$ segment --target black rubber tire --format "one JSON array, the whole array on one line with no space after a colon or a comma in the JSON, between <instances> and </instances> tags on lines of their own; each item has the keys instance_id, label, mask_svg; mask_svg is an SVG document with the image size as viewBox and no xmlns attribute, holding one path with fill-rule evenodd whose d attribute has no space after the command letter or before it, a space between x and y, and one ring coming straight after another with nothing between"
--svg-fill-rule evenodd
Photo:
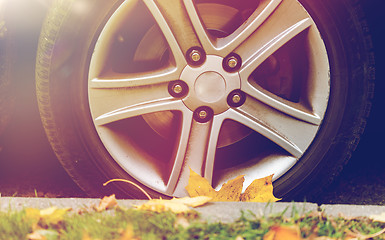
<instances>
[{"instance_id":1,"label":"black rubber tire","mask_svg":"<svg viewBox=\"0 0 385 240\"><path fill-rule=\"evenodd\" d=\"M89 63L97 37L107 19L123 1L85 0L75 1L80 6L86 6L86 12L76 12L73 0L57 0L50 11L43 28L39 45L36 73L37 83L37 93L41 117L49 140L62 165L83 190L92 196L99 196L113 192L122 197L139 197L143 196L137 189L117 184L104 189L101 184L109 179L118 178L133 179L115 163L103 146L94 128L90 115L87 92L87 79ZM327 49L331 70L331 97L323 123L314 141L297 164L284 175L274 182L275 194L287 200L316 196L340 172L351 156L357 145L364 129L370 108L370 103L374 90L374 56L372 52L370 38L365 21L357 1L349 0L300 0L317 24ZM145 188L153 196L161 196L154 191Z\"/></svg>"},{"instance_id":2,"label":"black rubber tire","mask_svg":"<svg viewBox=\"0 0 385 240\"><path fill-rule=\"evenodd\" d=\"M12 109L14 98L12 93L11 76L10 77L12 57L11 50L11 43L9 39L9 33L5 16L6 7L5 2L2 6L0 2L0 136L2 135L9 123L12 115Z\"/></svg>"}]
</instances>

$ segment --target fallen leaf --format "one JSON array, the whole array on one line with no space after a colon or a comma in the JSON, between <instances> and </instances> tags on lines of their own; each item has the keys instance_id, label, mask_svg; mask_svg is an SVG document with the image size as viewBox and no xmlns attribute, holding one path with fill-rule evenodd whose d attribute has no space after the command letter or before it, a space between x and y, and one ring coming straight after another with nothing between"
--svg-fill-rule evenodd
<instances>
[{"instance_id":1,"label":"fallen leaf","mask_svg":"<svg viewBox=\"0 0 385 240\"><path fill-rule=\"evenodd\" d=\"M26 214L26 218L31 220L36 224L40 221L42 221L47 224L58 224L61 220L62 222L63 216L72 208L65 208L61 209L53 206L53 207L48 208L41 210L33 208L28 208L25 210Z\"/></svg>"},{"instance_id":2,"label":"fallen leaf","mask_svg":"<svg viewBox=\"0 0 385 240\"><path fill-rule=\"evenodd\" d=\"M385 212L382 213L378 215L373 215L369 217L371 219L376 222L380 222L385 223Z\"/></svg>"},{"instance_id":3,"label":"fallen leaf","mask_svg":"<svg viewBox=\"0 0 385 240\"><path fill-rule=\"evenodd\" d=\"M222 188L217 192L216 191L216 195L213 200L214 201L239 201L242 193L243 183L245 179L244 180L244 175L242 175L232 180L229 180L227 183L223 184Z\"/></svg>"},{"instance_id":4,"label":"fallen leaf","mask_svg":"<svg viewBox=\"0 0 385 240\"><path fill-rule=\"evenodd\" d=\"M152 199L141 205L135 205L134 207L139 210L150 211L159 213L169 211L176 213L183 213L191 211L189 207L183 203L175 201L173 202L170 200L156 199Z\"/></svg>"},{"instance_id":5,"label":"fallen leaf","mask_svg":"<svg viewBox=\"0 0 385 240\"><path fill-rule=\"evenodd\" d=\"M182 215L178 215L175 221L174 226L176 228L178 228L180 226L185 229L189 227L190 225L190 223L187 218Z\"/></svg>"},{"instance_id":6,"label":"fallen leaf","mask_svg":"<svg viewBox=\"0 0 385 240\"><path fill-rule=\"evenodd\" d=\"M189 198L191 197L178 198L174 198L170 200L159 199L155 199L149 200L143 204L134 206L135 207L139 210L144 210L149 211L160 212L171 211L175 213L186 213L191 211L192 210L188 207L197 207L205 204L211 200L212 199L211 197L203 196L199 196L197 197Z\"/></svg>"},{"instance_id":7,"label":"fallen leaf","mask_svg":"<svg viewBox=\"0 0 385 240\"><path fill-rule=\"evenodd\" d=\"M83 234L82 239L83 240L92 240L92 239L89 234L89 233L85 231Z\"/></svg>"},{"instance_id":8,"label":"fallen leaf","mask_svg":"<svg viewBox=\"0 0 385 240\"><path fill-rule=\"evenodd\" d=\"M51 208L44 209L40 211L40 215L42 219L43 218L46 223L57 224L61 221L63 220L63 216L72 208L63 208L63 209L55 207L49 207Z\"/></svg>"},{"instance_id":9,"label":"fallen leaf","mask_svg":"<svg viewBox=\"0 0 385 240\"><path fill-rule=\"evenodd\" d=\"M242 195L241 197L241 201L250 202L275 202L281 200L281 199L276 198L273 194L273 190L272 179L273 175L271 175L264 178L255 180L250 184Z\"/></svg>"},{"instance_id":10,"label":"fallen leaf","mask_svg":"<svg viewBox=\"0 0 385 240\"><path fill-rule=\"evenodd\" d=\"M301 233L300 235L300 230L298 226L272 226L269 231L269 232L264 235L263 240L302 240Z\"/></svg>"},{"instance_id":11,"label":"fallen leaf","mask_svg":"<svg viewBox=\"0 0 385 240\"><path fill-rule=\"evenodd\" d=\"M110 195L112 196L106 196L100 201L99 205L95 208L97 210L95 211L101 212L110 209L115 208L118 204L116 199L115 194Z\"/></svg>"},{"instance_id":12,"label":"fallen leaf","mask_svg":"<svg viewBox=\"0 0 385 240\"><path fill-rule=\"evenodd\" d=\"M53 230L40 229L35 231L34 232L27 235L27 239L30 240L55 240L59 238L59 233Z\"/></svg>"},{"instance_id":13,"label":"fallen leaf","mask_svg":"<svg viewBox=\"0 0 385 240\"><path fill-rule=\"evenodd\" d=\"M368 235L363 235L362 233L358 232L353 232L349 230L347 230L347 235L348 235L346 239L344 240L363 240L372 239L379 236L384 234L385 233L385 229L382 230L376 233Z\"/></svg>"},{"instance_id":14,"label":"fallen leaf","mask_svg":"<svg viewBox=\"0 0 385 240\"><path fill-rule=\"evenodd\" d=\"M133 226L132 225L128 225L126 228L126 230L124 231L119 239L120 240L139 240L139 239L135 237L134 232Z\"/></svg>"},{"instance_id":15,"label":"fallen leaf","mask_svg":"<svg viewBox=\"0 0 385 240\"><path fill-rule=\"evenodd\" d=\"M186 187L186 189L190 197L205 196L211 197L214 199L211 201L235 201L258 202L274 202L280 200L280 199L274 197L273 193L273 189L272 180L273 175L260 179L254 180L242 195L242 191L244 180L244 176L242 175L225 183L219 191L214 190L209 182L204 178L190 169L190 176L188 184Z\"/></svg>"},{"instance_id":16,"label":"fallen leaf","mask_svg":"<svg viewBox=\"0 0 385 240\"><path fill-rule=\"evenodd\" d=\"M196 173L191 169L190 170L190 175L189 179L188 184L185 188L187 191L190 197L205 196L215 198L216 194L216 191L215 191L207 180Z\"/></svg>"},{"instance_id":17,"label":"fallen leaf","mask_svg":"<svg viewBox=\"0 0 385 240\"><path fill-rule=\"evenodd\" d=\"M199 196L195 197L190 197L178 198L174 198L169 201L174 202L179 202L191 207L196 207L201 206L211 201L212 199L211 197L203 196Z\"/></svg>"}]
</instances>

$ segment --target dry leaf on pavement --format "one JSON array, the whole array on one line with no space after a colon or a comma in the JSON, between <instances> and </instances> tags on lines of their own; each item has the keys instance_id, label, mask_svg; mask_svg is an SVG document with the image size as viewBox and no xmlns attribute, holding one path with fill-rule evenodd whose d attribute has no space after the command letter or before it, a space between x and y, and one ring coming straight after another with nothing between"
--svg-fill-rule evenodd
<instances>
[{"instance_id":1,"label":"dry leaf on pavement","mask_svg":"<svg viewBox=\"0 0 385 240\"><path fill-rule=\"evenodd\" d=\"M189 197L179 199L175 198L171 199L172 200L156 199L148 200L147 202L141 205L133 206L137 208L135 209L142 210L151 211L161 213L159 212L171 211L178 214L179 213L186 213L191 211L190 207L188 206L195 207L200 206L208 202L213 198L204 196L198 196L200 197L188 198Z\"/></svg>"},{"instance_id":2,"label":"dry leaf on pavement","mask_svg":"<svg viewBox=\"0 0 385 240\"><path fill-rule=\"evenodd\" d=\"M99 212L100 212L114 208L118 205L115 195L115 194L110 195L112 196L106 196L102 199L97 207L95 207L95 210Z\"/></svg>"},{"instance_id":3,"label":"dry leaf on pavement","mask_svg":"<svg viewBox=\"0 0 385 240\"><path fill-rule=\"evenodd\" d=\"M273 175L271 175L264 178L255 180L250 184L242 195L241 197L241 201L252 202L275 202L280 200L273 195L273 190L272 179Z\"/></svg>"},{"instance_id":4,"label":"dry leaf on pavement","mask_svg":"<svg viewBox=\"0 0 385 240\"><path fill-rule=\"evenodd\" d=\"M218 191L212 188L208 181L204 178L190 169L190 176L188 184L186 187L188 193L190 197L203 196L213 197L213 201L235 201L258 202L274 202L280 200L273 195L272 175L265 178L254 180L250 186L244 191L246 192L242 194L243 183L244 181L244 176L242 175L232 180L229 180L227 183L223 184L222 188Z\"/></svg>"}]
</instances>

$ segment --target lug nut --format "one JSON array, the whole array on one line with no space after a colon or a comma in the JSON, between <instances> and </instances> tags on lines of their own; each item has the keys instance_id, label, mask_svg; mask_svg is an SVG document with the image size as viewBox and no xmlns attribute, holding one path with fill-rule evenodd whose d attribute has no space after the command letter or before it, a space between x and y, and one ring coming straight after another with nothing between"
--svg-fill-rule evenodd
<instances>
[{"instance_id":1,"label":"lug nut","mask_svg":"<svg viewBox=\"0 0 385 240\"><path fill-rule=\"evenodd\" d=\"M205 123L209 121L213 118L214 114L214 112L210 107L204 106L200 106L202 107L197 108L194 113L194 118L197 122L201 123Z\"/></svg>"},{"instance_id":2,"label":"lug nut","mask_svg":"<svg viewBox=\"0 0 385 240\"><path fill-rule=\"evenodd\" d=\"M206 118L208 114L207 113L205 110L201 110L199 113L199 118L203 120L204 119Z\"/></svg>"},{"instance_id":3,"label":"lug nut","mask_svg":"<svg viewBox=\"0 0 385 240\"><path fill-rule=\"evenodd\" d=\"M240 56L239 55L235 53L232 53L223 59L222 66L227 72L235 72L239 70L242 64L242 60Z\"/></svg>"},{"instance_id":4,"label":"lug nut","mask_svg":"<svg viewBox=\"0 0 385 240\"><path fill-rule=\"evenodd\" d=\"M238 62L237 58L233 56L231 57L227 60L227 65L231 68L235 68L237 66Z\"/></svg>"},{"instance_id":5,"label":"lug nut","mask_svg":"<svg viewBox=\"0 0 385 240\"><path fill-rule=\"evenodd\" d=\"M180 80L176 80L178 81L173 81L169 83L168 88L169 94L174 97L177 98L181 98L187 95L189 90L189 89L188 85L184 82Z\"/></svg>"},{"instance_id":6,"label":"lug nut","mask_svg":"<svg viewBox=\"0 0 385 240\"><path fill-rule=\"evenodd\" d=\"M227 101L229 106L232 107L238 107L242 106L245 102L246 101L246 97L245 93L244 93L240 90L233 90L228 96Z\"/></svg>"},{"instance_id":7,"label":"lug nut","mask_svg":"<svg viewBox=\"0 0 385 240\"><path fill-rule=\"evenodd\" d=\"M180 84L176 84L172 87L174 88L172 89L175 94L179 94L182 93L183 89L183 88Z\"/></svg>"},{"instance_id":8,"label":"lug nut","mask_svg":"<svg viewBox=\"0 0 385 240\"><path fill-rule=\"evenodd\" d=\"M206 59L206 55L204 51L201 47L193 47L189 49L186 54L186 58L189 64L195 66L199 66L204 63Z\"/></svg>"},{"instance_id":9,"label":"lug nut","mask_svg":"<svg viewBox=\"0 0 385 240\"><path fill-rule=\"evenodd\" d=\"M237 103L241 102L241 96L238 94L234 94L232 98L232 102L236 104L239 104Z\"/></svg>"},{"instance_id":10,"label":"lug nut","mask_svg":"<svg viewBox=\"0 0 385 240\"><path fill-rule=\"evenodd\" d=\"M200 51L194 50L190 53L190 57L193 62L199 62L201 58L201 56L199 52Z\"/></svg>"}]
</instances>

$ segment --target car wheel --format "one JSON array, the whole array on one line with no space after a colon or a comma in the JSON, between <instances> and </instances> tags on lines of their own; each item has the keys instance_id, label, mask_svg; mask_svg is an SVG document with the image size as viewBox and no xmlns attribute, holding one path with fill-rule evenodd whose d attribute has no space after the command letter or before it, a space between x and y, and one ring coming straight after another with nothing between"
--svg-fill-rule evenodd
<instances>
[{"instance_id":1,"label":"car wheel","mask_svg":"<svg viewBox=\"0 0 385 240\"><path fill-rule=\"evenodd\" d=\"M364 127L373 90L373 60L364 21L358 13L359 6L352 1L338 0L266 0L237 2L228 0L178 0L172 1L146 0L114 1L92 0L69 1L59 0L53 4L42 31L37 58L37 93L42 120L53 149L66 170L79 185L92 196L116 192L122 197L143 197L142 193L133 186L116 184L103 188L102 183L110 179L119 178L129 179L139 184L153 196L184 196L190 168L203 176L216 188L236 175L245 175L245 187L255 179L274 174L275 195L287 199L316 195L340 171L349 158L356 145Z\"/></svg>"}]
</instances>

